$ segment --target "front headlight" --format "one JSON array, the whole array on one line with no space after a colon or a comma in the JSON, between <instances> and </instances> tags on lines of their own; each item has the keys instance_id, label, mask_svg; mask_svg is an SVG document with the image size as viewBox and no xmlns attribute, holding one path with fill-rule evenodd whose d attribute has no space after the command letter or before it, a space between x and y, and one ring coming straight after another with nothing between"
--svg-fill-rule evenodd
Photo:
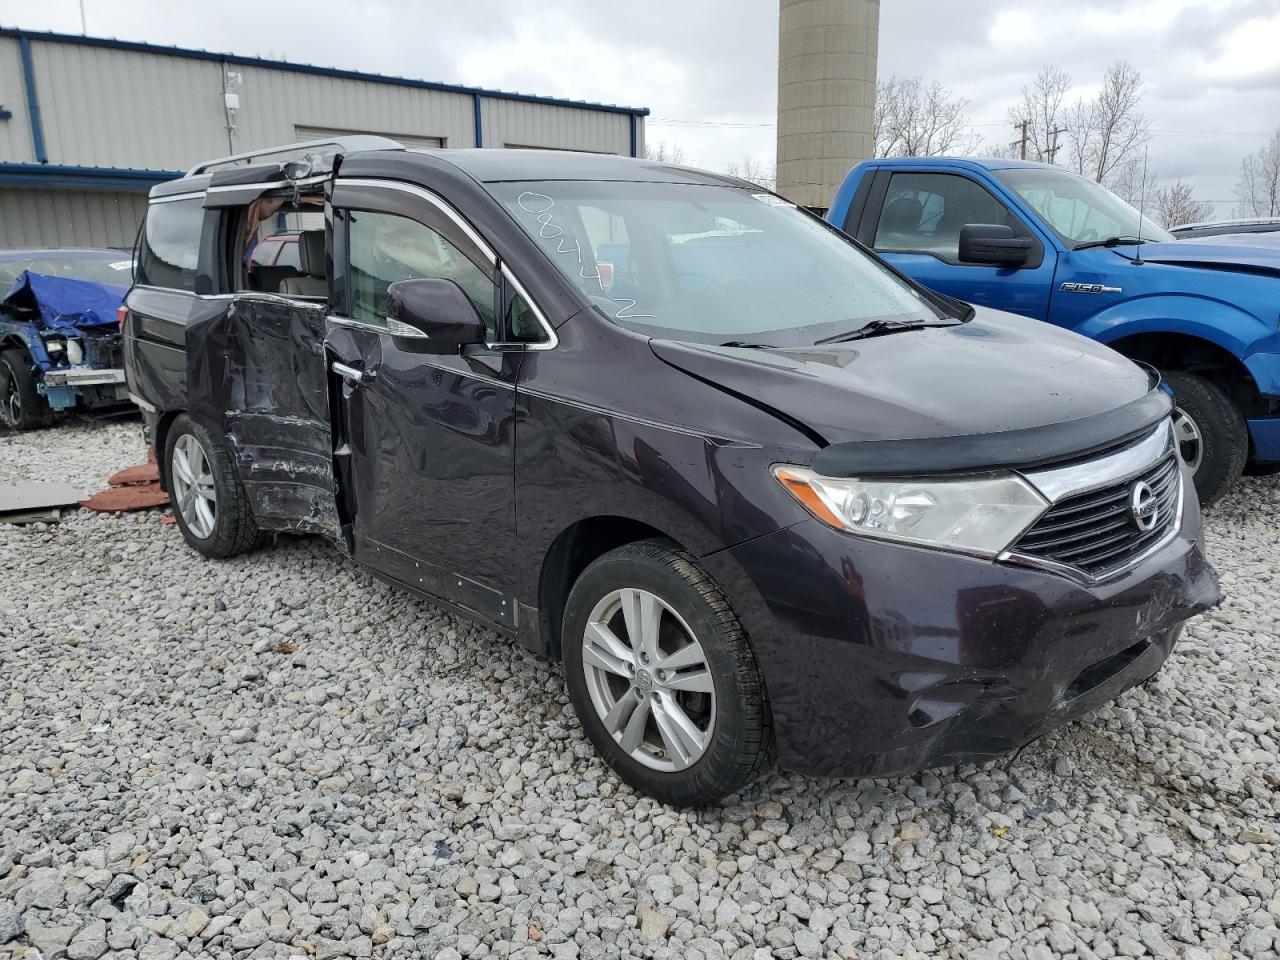
<instances>
[{"instance_id":1,"label":"front headlight","mask_svg":"<svg viewBox=\"0 0 1280 960\"><path fill-rule=\"evenodd\" d=\"M1013 543L1047 508L1049 503L1024 480L1010 473L967 479L926 478L899 480L862 480L825 477L803 467L780 465L773 468L774 475L809 512L832 527L855 534L994 557Z\"/></svg>"}]
</instances>

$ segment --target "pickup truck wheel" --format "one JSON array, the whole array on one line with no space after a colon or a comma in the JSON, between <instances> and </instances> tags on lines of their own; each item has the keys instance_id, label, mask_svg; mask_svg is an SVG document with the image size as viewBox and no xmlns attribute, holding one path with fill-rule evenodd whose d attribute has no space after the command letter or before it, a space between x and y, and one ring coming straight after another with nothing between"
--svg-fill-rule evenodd
<instances>
[{"instance_id":1,"label":"pickup truck wheel","mask_svg":"<svg viewBox=\"0 0 1280 960\"><path fill-rule=\"evenodd\" d=\"M1162 375L1174 393L1176 406L1174 417L1175 438L1180 455L1191 471L1202 505L1208 506L1221 496L1242 473L1248 454L1248 435L1244 418L1225 392L1211 381L1194 374L1172 371Z\"/></svg>"},{"instance_id":2,"label":"pickup truck wheel","mask_svg":"<svg viewBox=\"0 0 1280 960\"><path fill-rule=\"evenodd\" d=\"M567 689L577 714L595 748L623 780L638 790L675 806L700 806L718 801L750 781L769 759L771 728L763 683L743 628L720 590L689 556L667 540L656 539L625 545L592 562L573 586L566 606L562 642Z\"/></svg>"},{"instance_id":3,"label":"pickup truck wheel","mask_svg":"<svg viewBox=\"0 0 1280 960\"><path fill-rule=\"evenodd\" d=\"M13 430L22 431L46 427L53 423L54 415L45 398L39 394L31 360L24 349L9 349L0 352L0 421Z\"/></svg>"},{"instance_id":4,"label":"pickup truck wheel","mask_svg":"<svg viewBox=\"0 0 1280 960\"><path fill-rule=\"evenodd\" d=\"M223 443L202 426L183 414L174 421L167 434L165 460L169 491L178 525L187 543L197 551L211 558L227 558L249 551L259 543L259 535L250 504L238 477L230 454Z\"/></svg>"}]
</instances>

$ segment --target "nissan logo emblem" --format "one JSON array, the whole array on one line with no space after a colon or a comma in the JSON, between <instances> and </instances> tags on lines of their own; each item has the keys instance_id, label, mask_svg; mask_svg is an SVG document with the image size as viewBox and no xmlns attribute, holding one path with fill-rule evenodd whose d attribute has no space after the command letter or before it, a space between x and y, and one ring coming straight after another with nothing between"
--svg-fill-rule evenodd
<instances>
[{"instance_id":1,"label":"nissan logo emblem","mask_svg":"<svg viewBox=\"0 0 1280 960\"><path fill-rule=\"evenodd\" d=\"M1130 516L1137 529L1145 533L1155 528L1159 517L1159 511L1155 493L1149 484L1144 481L1138 481L1130 488L1129 505Z\"/></svg>"}]
</instances>

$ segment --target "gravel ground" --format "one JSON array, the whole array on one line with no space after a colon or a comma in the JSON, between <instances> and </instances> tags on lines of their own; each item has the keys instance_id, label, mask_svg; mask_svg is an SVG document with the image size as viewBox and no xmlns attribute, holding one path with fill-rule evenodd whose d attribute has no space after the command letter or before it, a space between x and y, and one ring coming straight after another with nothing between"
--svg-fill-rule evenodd
<instances>
[{"instance_id":1,"label":"gravel ground","mask_svg":"<svg viewBox=\"0 0 1280 960\"><path fill-rule=\"evenodd\" d=\"M821 781L773 773L719 810L675 813L617 784L582 739L562 689L561 672L486 631L380 585L319 541L294 538L230 563L202 561L155 512L126 516L76 514L56 526L0 527L0 955L57 957L306 956L770 958L817 957L1272 957L1280 947L1276 831L1279 792L1280 477L1247 480L1209 518L1209 547L1231 600L1193 625L1170 663L1153 683L1028 748L1015 761L887 780ZM0 441L0 480L65 478L88 484L143 458L138 424L76 425Z\"/></svg>"}]
</instances>

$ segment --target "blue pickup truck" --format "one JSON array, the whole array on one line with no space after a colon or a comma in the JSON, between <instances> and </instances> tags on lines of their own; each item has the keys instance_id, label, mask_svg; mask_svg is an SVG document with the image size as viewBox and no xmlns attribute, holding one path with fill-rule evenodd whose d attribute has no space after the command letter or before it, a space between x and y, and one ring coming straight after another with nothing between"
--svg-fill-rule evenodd
<instances>
[{"instance_id":1,"label":"blue pickup truck","mask_svg":"<svg viewBox=\"0 0 1280 960\"><path fill-rule=\"evenodd\" d=\"M869 160L853 168L838 191L826 218L909 276L953 298L1046 321L1087 335L1159 370L1177 398L1176 425L1182 454L1193 472L1202 501L1211 502L1239 475L1247 462L1280 462L1280 245L1180 242L1101 185L1053 166L1019 161L935 158Z\"/></svg>"}]
</instances>

